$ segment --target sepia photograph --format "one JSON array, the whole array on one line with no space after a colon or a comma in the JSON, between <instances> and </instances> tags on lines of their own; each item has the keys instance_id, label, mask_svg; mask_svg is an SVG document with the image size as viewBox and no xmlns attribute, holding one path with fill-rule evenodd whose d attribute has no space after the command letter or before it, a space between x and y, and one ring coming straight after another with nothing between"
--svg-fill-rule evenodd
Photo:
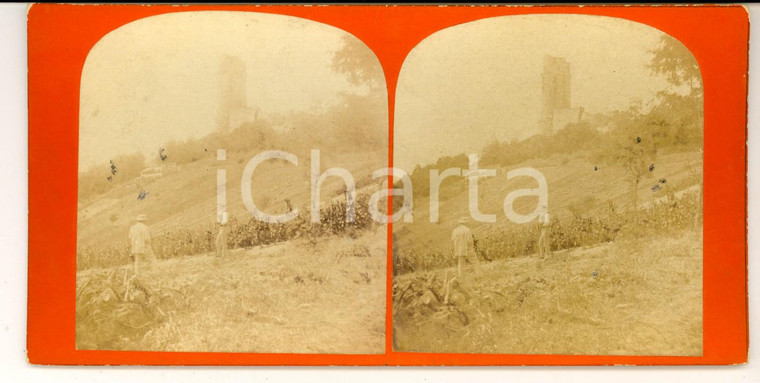
<instances>
[{"instance_id":1,"label":"sepia photograph","mask_svg":"<svg viewBox=\"0 0 760 383\"><path fill-rule=\"evenodd\" d=\"M93 46L82 69L79 111L79 139L76 277L76 349L154 351L339 354L379 354L385 352L387 227L372 217L387 214L387 177L375 173L388 165L388 105L385 79L379 62L370 49L353 35L331 26L290 16L234 11L190 12L148 16L111 31Z\"/></svg>"},{"instance_id":2,"label":"sepia photograph","mask_svg":"<svg viewBox=\"0 0 760 383\"><path fill-rule=\"evenodd\" d=\"M650 26L618 18L600 16L547 14L497 17L456 25L430 35L410 52L401 68L396 96L393 161L401 178L394 183L393 211L403 213L392 225L393 297L393 349L398 352L449 353L671 356L701 356L703 352L703 250L702 227L703 141L703 93L701 69L691 52L678 39Z\"/></svg>"},{"instance_id":3,"label":"sepia photograph","mask_svg":"<svg viewBox=\"0 0 760 383\"><path fill-rule=\"evenodd\" d=\"M752 103L749 7L741 5L670 5L322 4L250 4L31 4L16 8L18 68L7 83L24 91L4 104L19 106L18 168L21 201L5 200L21 214L3 220L18 257L10 257L8 291L23 315L0 333L16 336L18 362L26 366L67 366L76 370L113 366L177 367L206 370L245 365L259 372L272 369L450 367L493 370L521 366L516 375L540 374L543 367L602 366L731 366L732 375L748 376L752 279L747 265L751 250L751 169Z\"/></svg>"}]
</instances>

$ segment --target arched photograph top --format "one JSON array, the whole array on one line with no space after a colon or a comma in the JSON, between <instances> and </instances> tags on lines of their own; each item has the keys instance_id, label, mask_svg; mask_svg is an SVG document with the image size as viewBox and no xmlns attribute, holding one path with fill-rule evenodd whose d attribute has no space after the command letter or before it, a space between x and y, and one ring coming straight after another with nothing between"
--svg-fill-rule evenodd
<instances>
[{"instance_id":1,"label":"arched photograph top","mask_svg":"<svg viewBox=\"0 0 760 383\"><path fill-rule=\"evenodd\" d=\"M653 27L622 19L601 16L548 14L495 17L453 26L430 35L409 53L400 71L395 106L394 165L408 173L414 192L394 200L394 207L415 212L413 218L393 225L394 251L393 341L395 351L453 353L698 356L702 354L702 237L703 111L702 78L697 60L681 42Z\"/></svg>"},{"instance_id":2,"label":"arched photograph top","mask_svg":"<svg viewBox=\"0 0 760 383\"><path fill-rule=\"evenodd\" d=\"M386 234L370 216L370 195L384 188L373 172L386 166L388 158L388 107L384 73L374 53L353 35L334 27L294 17L250 12L176 12L139 19L106 34L91 50L82 69L80 103L77 238L76 349L209 352L375 354L385 351Z\"/></svg>"}]
</instances>

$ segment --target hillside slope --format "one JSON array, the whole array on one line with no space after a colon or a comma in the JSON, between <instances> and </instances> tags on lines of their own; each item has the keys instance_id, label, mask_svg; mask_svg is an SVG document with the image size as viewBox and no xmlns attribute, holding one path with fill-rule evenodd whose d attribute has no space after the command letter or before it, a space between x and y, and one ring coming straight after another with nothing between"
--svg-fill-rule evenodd
<instances>
[{"instance_id":1,"label":"hillside slope","mask_svg":"<svg viewBox=\"0 0 760 383\"><path fill-rule=\"evenodd\" d=\"M386 231L379 228L356 239L334 236L325 239L314 246L304 241L293 241L262 247L231 251L228 257L221 259L207 255L175 258L158 262L145 278L160 295L173 295L170 302L161 301L156 310L139 293L132 299L124 300L124 274L129 273L130 267L85 270L77 273L77 349L287 353L383 353L385 347Z\"/></svg>"},{"instance_id":2,"label":"hillside slope","mask_svg":"<svg viewBox=\"0 0 760 383\"><path fill-rule=\"evenodd\" d=\"M504 227L517 225L506 218L503 208L504 199L513 190L537 187L536 182L526 176L508 180L507 171L523 167L531 167L540 171L547 180L549 205L553 218L562 219L577 214L593 216L596 210L607 208L611 202L618 210L630 207L632 199L629 180L625 177L626 171L618 167L609 167L593 163L581 153L571 156L557 156L547 159L537 159L502 169L494 176L479 179L479 207L482 214L496 214L496 223L472 222L472 228L494 230ZM439 222L430 222L430 201L427 195L416 194L414 202L414 223L397 222L392 226L397 243L393 245L403 251L415 248L425 252L449 252L451 230L455 227L458 219L463 216L469 217L468 190L455 176L442 182L440 194ZM702 158L698 151L660 154L653 171L640 183L638 192L640 203L644 205L665 196L669 192L678 192L697 185L701 178ZM537 207L537 198L517 198L514 207L518 213L527 214ZM665 186L655 192L650 188L663 179L667 180Z\"/></svg>"},{"instance_id":3,"label":"hillside slope","mask_svg":"<svg viewBox=\"0 0 760 383\"><path fill-rule=\"evenodd\" d=\"M470 267L451 286L447 304L445 282L453 277L456 271L451 268L425 272L408 273L394 278L393 340L395 350L411 352L501 353L516 354L663 355L682 355L697 356L702 354L702 240L701 227L675 236L624 241L556 252L547 262L532 256L501 260Z\"/></svg>"},{"instance_id":4,"label":"hillside slope","mask_svg":"<svg viewBox=\"0 0 760 383\"><path fill-rule=\"evenodd\" d=\"M226 169L227 208L231 218L246 221L252 217L245 207L241 195L241 179L245 165L256 153L228 154L226 161L216 161L216 154L209 151L205 157L195 162L180 166L178 171L167 174L161 178L149 181L132 180L117 186L100 196L80 204L77 225L78 245L97 247L107 244L126 244L126 235L137 214L146 214L154 236L167 231L203 227L215 223L217 198L217 169ZM282 214L287 212L286 199L291 202L292 207L307 207L310 201L310 158L306 155L299 157L299 166L279 161L265 161L257 167L252 178L252 195L257 207L270 214ZM324 152L321 157L321 172L332 166L339 166L350 170L356 183L368 177L375 170L386 166L387 158L383 152L371 153L330 155ZM339 193L343 186L342 180L336 177L329 177L323 182L320 201L328 201ZM142 189L147 193L144 199L137 199ZM308 214L307 210L300 214Z\"/></svg>"}]
</instances>

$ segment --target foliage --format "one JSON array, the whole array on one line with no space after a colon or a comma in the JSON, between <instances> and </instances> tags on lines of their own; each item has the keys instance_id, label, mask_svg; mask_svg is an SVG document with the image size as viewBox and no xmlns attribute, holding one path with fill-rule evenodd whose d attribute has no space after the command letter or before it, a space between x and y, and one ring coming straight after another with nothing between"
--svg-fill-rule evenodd
<instances>
[{"instance_id":1,"label":"foliage","mask_svg":"<svg viewBox=\"0 0 760 383\"><path fill-rule=\"evenodd\" d=\"M659 46L655 49L651 51L652 57L649 67L653 74L665 76L666 80L672 85L677 87L684 85L689 87L690 94L694 96L701 96L702 92L701 81L701 74L698 63L695 58L688 49L681 42L669 35L663 34L660 39Z\"/></svg>"},{"instance_id":2,"label":"foliage","mask_svg":"<svg viewBox=\"0 0 760 383\"><path fill-rule=\"evenodd\" d=\"M130 277L127 270L112 269L93 273L83 282L78 282L76 294L76 325L77 347L84 349L122 349L128 343L142 338L156 326L171 327L173 315L187 308L188 303L184 293L179 290L158 286L149 287L143 280L134 276Z\"/></svg>"},{"instance_id":3,"label":"foliage","mask_svg":"<svg viewBox=\"0 0 760 383\"><path fill-rule=\"evenodd\" d=\"M493 141L484 148L482 155L482 161L484 165L511 166L533 158L548 158L556 154L562 154L599 148L599 142L603 134L588 122L582 120L581 122L568 125L551 136L537 135L521 141L504 142L500 141Z\"/></svg>"},{"instance_id":4,"label":"foliage","mask_svg":"<svg viewBox=\"0 0 760 383\"><path fill-rule=\"evenodd\" d=\"M349 82L355 85L360 85L364 84L373 87L383 84L382 78L383 74L379 62L372 51L361 41L353 36L345 34L342 38L343 47L333 55L332 67L335 72L345 74Z\"/></svg>"},{"instance_id":5,"label":"foliage","mask_svg":"<svg viewBox=\"0 0 760 383\"><path fill-rule=\"evenodd\" d=\"M445 156L438 159L436 163L422 167L417 165L410 176L414 190L414 194L419 196L428 195L430 190L430 171L435 168L441 172L447 169L452 168L469 169L469 159L465 153L453 156ZM394 208L400 208L403 203L403 198L394 198ZM395 183L395 188L402 188L401 179Z\"/></svg>"},{"instance_id":6,"label":"foliage","mask_svg":"<svg viewBox=\"0 0 760 383\"><path fill-rule=\"evenodd\" d=\"M658 48L651 51L652 59L649 67L653 75L663 76L670 85L670 89L659 92L657 102L646 116L648 125L656 129L655 136L659 144L666 145L680 145L701 146L703 133L703 93L701 73L696 59L684 45L674 38L668 35L662 35Z\"/></svg>"},{"instance_id":7,"label":"foliage","mask_svg":"<svg viewBox=\"0 0 760 383\"><path fill-rule=\"evenodd\" d=\"M232 217L228 225L228 247L234 249L268 245L301 238L315 246L319 238L331 235L344 235L355 238L358 232L371 228L375 224L369 213L369 195L361 194L357 195L354 222L345 222L346 202L338 200L321 209L320 222L315 224L310 221L310 214L302 213L295 219L286 223L267 223L252 218L244 222ZM215 224L207 224L188 229L170 230L153 236L151 245L158 259L165 259L211 253L215 251L215 242L217 231ZM109 267L130 264L129 250L125 242L123 246L108 244L101 246L79 246L77 250L77 268L81 270L97 267Z\"/></svg>"},{"instance_id":8,"label":"foliage","mask_svg":"<svg viewBox=\"0 0 760 383\"><path fill-rule=\"evenodd\" d=\"M617 241L599 246L558 253L546 260L534 258L491 263L462 270L461 278L451 269L418 272L395 277L392 284L393 304L394 350L408 352L497 353L512 354L659 354L700 355L702 348L702 276L701 231L691 229L645 238Z\"/></svg>"},{"instance_id":9,"label":"foliage","mask_svg":"<svg viewBox=\"0 0 760 383\"><path fill-rule=\"evenodd\" d=\"M658 96L658 103L651 108L644 118L645 128L650 134L654 144L660 147L673 146L692 147L701 147L703 140L703 98L667 92L661 92Z\"/></svg>"},{"instance_id":10,"label":"foliage","mask_svg":"<svg viewBox=\"0 0 760 383\"><path fill-rule=\"evenodd\" d=\"M657 147L651 134L647 130L642 128L643 124L641 114L635 107L628 111L616 114L616 120L618 127L613 142L612 157L616 163L623 167L627 172L632 194L633 207L638 206L638 186L643 179L651 176L652 171L656 165Z\"/></svg>"},{"instance_id":11,"label":"foliage","mask_svg":"<svg viewBox=\"0 0 760 383\"><path fill-rule=\"evenodd\" d=\"M701 211L699 195L691 193L677 200L670 199L639 210L618 211L611 204L592 215L575 215L565 218L554 217L551 232L551 244L554 251L609 242L622 238L641 238L678 232L695 225L695 215ZM534 224L524 224L496 228L476 233L476 248L481 260L491 261L508 258L523 257L536 253L536 247L540 228ZM394 247L393 258L393 274L398 274L442 268L452 266L454 259L451 253L434 250L426 250L415 247L407 249Z\"/></svg>"}]
</instances>

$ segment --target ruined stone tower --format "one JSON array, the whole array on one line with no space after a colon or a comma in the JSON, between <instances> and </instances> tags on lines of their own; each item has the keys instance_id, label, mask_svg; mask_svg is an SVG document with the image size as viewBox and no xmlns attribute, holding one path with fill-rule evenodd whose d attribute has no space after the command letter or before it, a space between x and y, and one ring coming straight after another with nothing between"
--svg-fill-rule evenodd
<instances>
[{"instance_id":1,"label":"ruined stone tower","mask_svg":"<svg viewBox=\"0 0 760 383\"><path fill-rule=\"evenodd\" d=\"M220 90L219 107L217 121L217 128L219 132L224 133L228 132L236 127L231 127L231 117L239 110L247 108L246 86L247 82L247 72L245 64L239 57L225 56L222 60L219 67L220 85Z\"/></svg>"},{"instance_id":2,"label":"ruined stone tower","mask_svg":"<svg viewBox=\"0 0 760 383\"><path fill-rule=\"evenodd\" d=\"M571 105L571 81L570 64L563 58L546 55L543 61L542 84L542 98L541 117L539 122L541 134L552 134L557 128L561 128L564 126L557 126L555 119L558 110L569 110Z\"/></svg>"}]
</instances>

